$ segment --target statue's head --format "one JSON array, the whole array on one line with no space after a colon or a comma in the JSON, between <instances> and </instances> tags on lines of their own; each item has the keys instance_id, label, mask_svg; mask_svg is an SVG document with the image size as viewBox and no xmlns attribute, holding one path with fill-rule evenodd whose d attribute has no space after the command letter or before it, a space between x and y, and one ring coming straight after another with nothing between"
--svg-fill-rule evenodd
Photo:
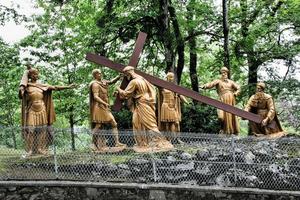
<instances>
[{"instance_id":1,"label":"statue's head","mask_svg":"<svg viewBox=\"0 0 300 200\"><path fill-rule=\"evenodd\" d=\"M126 76L129 81L130 79L134 73L134 67L132 66L126 66L123 70L124 75Z\"/></svg>"},{"instance_id":2,"label":"statue's head","mask_svg":"<svg viewBox=\"0 0 300 200\"><path fill-rule=\"evenodd\" d=\"M29 68L28 71L28 78L35 81L36 80L38 80L39 76L39 71L35 68Z\"/></svg>"},{"instance_id":3,"label":"statue's head","mask_svg":"<svg viewBox=\"0 0 300 200\"><path fill-rule=\"evenodd\" d=\"M174 73L172 72L168 72L166 76L168 82L173 82L174 80Z\"/></svg>"},{"instance_id":4,"label":"statue's head","mask_svg":"<svg viewBox=\"0 0 300 200\"><path fill-rule=\"evenodd\" d=\"M227 79L228 77L228 75L229 71L227 67L222 67L220 70L220 72L222 76L222 78Z\"/></svg>"},{"instance_id":5,"label":"statue's head","mask_svg":"<svg viewBox=\"0 0 300 200\"><path fill-rule=\"evenodd\" d=\"M98 79L96 80L101 79L101 77L102 73L100 69L94 69L92 72L92 74L95 80L96 79Z\"/></svg>"},{"instance_id":6,"label":"statue's head","mask_svg":"<svg viewBox=\"0 0 300 200\"><path fill-rule=\"evenodd\" d=\"M266 86L264 82L258 82L256 86L256 90L257 92L261 92L265 90Z\"/></svg>"}]
</instances>

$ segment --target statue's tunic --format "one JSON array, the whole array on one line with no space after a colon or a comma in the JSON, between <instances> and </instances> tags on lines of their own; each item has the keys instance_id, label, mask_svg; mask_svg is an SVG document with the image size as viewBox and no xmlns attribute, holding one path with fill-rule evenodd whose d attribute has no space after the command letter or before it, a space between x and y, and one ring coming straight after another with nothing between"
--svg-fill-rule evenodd
<instances>
[{"instance_id":1,"label":"statue's tunic","mask_svg":"<svg viewBox=\"0 0 300 200\"><path fill-rule=\"evenodd\" d=\"M160 121L163 122L179 122L178 104L177 99L178 98L175 93L169 90L165 89L162 90L162 96L163 100L161 107L161 117Z\"/></svg>"},{"instance_id":2,"label":"statue's tunic","mask_svg":"<svg viewBox=\"0 0 300 200\"><path fill-rule=\"evenodd\" d=\"M40 151L47 150L47 147L51 144L53 137L53 133L51 127L55 120L55 114L53 102L51 88L54 86L45 85L45 84L22 82L22 80L20 85L25 87L24 97L22 97L22 134L25 140L26 147L26 151L36 153L38 148ZM32 134L44 134L44 138L42 138L37 141L35 136Z\"/></svg>"},{"instance_id":3,"label":"statue's tunic","mask_svg":"<svg viewBox=\"0 0 300 200\"><path fill-rule=\"evenodd\" d=\"M255 135L260 134L267 135L276 133L280 132L284 132L277 117L274 104L272 97L272 96L262 92L259 92L254 95L251 96L247 103L246 108L245 106L245 111L251 112L260 115L264 120L267 116L268 120L268 123L272 121L273 119L276 123L276 125L274 129L252 122L250 122L251 133Z\"/></svg>"},{"instance_id":4,"label":"statue's tunic","mask_svg":"<svg viewBox=\"0 0 300 200\"><path fill-rule=\"evenodd\" d=\"M22 120L22 124L26 126L44 126L53 124L55 120L55 115L51 91L49 88L50 86L48 85L36 83L28 83L26 86L22 106L22 111L24 108L24 116Z\"/></svg>"},{"instance_id":5,"label":"statue's tunic","mask_svg":"<svg viewBox=\"0 0 300 200\"><path fill-rule=\"evenodd\" d=\"M100 82L95 80L90 83L90 103L91 115L91 119L92 123L110 123L114 118L109 108L105 105L99 102L95 101L94 96L95 95L96 95L106 103L110 104L109 103L108 90L108 85L107 81L102 81Z\"/></svg>"},{"instance_id":6,"label":"statue's tunic","mask_svg":"<svg viewBox=\"0 0 300 200\"><path fill-rule=\"evenodd\" d=\"M222 102L230 105L232 106L236 105L234 92L238 92L240 91L240 87L233 81L228 79L224 80L218 79L210 83L204 84L204 88L210 89L211 88L216 87L218 95L219 95L220 99ZM237 117L231 113L225 112L222 110L218 110L218 117L222 122L223 126L222 129L225 134L238 134L239 132L239 125Z\"/></svg>"}]
</instances>

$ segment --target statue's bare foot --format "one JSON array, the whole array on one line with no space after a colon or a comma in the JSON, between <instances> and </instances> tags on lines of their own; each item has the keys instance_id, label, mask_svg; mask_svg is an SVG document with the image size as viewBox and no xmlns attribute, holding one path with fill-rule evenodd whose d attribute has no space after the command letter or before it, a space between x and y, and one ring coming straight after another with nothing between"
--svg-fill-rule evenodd
<instances>
[{"instance_id":1,"label":"statue's bare foot","mask_svg":"<svg viewBox=\"0 0 300 200\"><path fill-rule=\"evenodd\" d=\"M115 147L124 147L128 145L118 142L116 142Z\"/></svg>"},{"instance_id":2,"label":"statue's bare foot","mask_svg":"<svg viewBox=\"0 0 300 200\"><path fill-rule=\"evenodd\" d=\"M98 153L104 153L109 151L109 147L100 147L102 148L98 148L93 152Z\"/></svg>"},{"instance_id":3,"label":"statue's bare foot","mask_svg":"<svg viewBox=\"0 0 300 200\"><path fill-rule=\"evenodd\" d=\"M177 138L177 142L181 145L186 144L179 138Z\"/></svg>"},{"instance_id":4,"label":"statue's bare foot","mask_svg":"<svg viewBox=\"0 0 300 200\"><path fill-rule=\"evenodd\" d=\"M33 153L32 151L28 151L25 155L25 158L32 157Z\"/></svg>"},{"instance_id":5,"label":"statue's bare foot","mask_svg":"<svg viewBox=\"0 0 300 200\"><path fill-rule=\"evenodd\" d=\"M44 150L40 149L39 148L38 153L45 156L48 156L49 154L48 150Z\"/></svg>"}]
</instances>

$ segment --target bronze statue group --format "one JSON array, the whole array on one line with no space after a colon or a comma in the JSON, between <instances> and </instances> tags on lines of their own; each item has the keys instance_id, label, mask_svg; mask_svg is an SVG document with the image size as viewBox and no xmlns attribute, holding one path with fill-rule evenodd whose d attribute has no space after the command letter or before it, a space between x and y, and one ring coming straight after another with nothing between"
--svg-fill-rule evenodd
<instances>
[{"instance_id":1,"label":"bronze statue group","mask_svg":"<svg viewBox=\"0 0 300 200\"><path fill-rule=\"evenodd\" d=\"M108 90L109 85L116 83L121 77L125 78L130 82L124 90L118 87L114 95L127 100L128 106L132 113L132 128L134 136L135 144L132 148L135 152L141 153L167 151L173 149L174 142L183 143L180 138L181 107L181 103L188 103L185 97L163 88L158 88L158 96L155 87L141 76L136 74L133 66L128 66L123 69L123 74L109 81L102 79L102 72L98 69L94 69L92 73L93 79L89 85L89 101L93 151L99 153L123 151L128 146L120 142L118 130L116 121L110 110ZM20 84L19 95L22 101L22 135L24 139L27 156L38 155L47 155L49 146L52 140L52 132L50 128L55 120L55 114L51 91L55 90L70 89L75 88L75 85L63 86L54 86L38 83L39 73L37 69L28 67L23 76ZM272 96L264 93L266 87L264 83L258 82L256 88L256 92L248 101L245 110L259 115L263 118L261 125L250 121L251 134L256 136L279 137L285 134L278 120ZM222 77L199 87L205 89L216 88L218 94L221 101L232 106L236 105L235 98L240 92L240 86L228 78L229 71L226 67L222 67L220 71ZM238 135L239 131L239 122L237 117L230 113L218 109L218 117L222 126L219 133L226 134L233 134ZM105 136L102 130L103 124L110 124L112 128L111 132L113 136L115 145L112 148L107 145ZM174 82L174 74L170 71L166 77L167 81ZM271 128L267 126L273 119L276 123L276 128ZM158 116L156 116L155 109L158 109ZM166 136L162 133L170 133Z\"/></svg>"}]
</instances>

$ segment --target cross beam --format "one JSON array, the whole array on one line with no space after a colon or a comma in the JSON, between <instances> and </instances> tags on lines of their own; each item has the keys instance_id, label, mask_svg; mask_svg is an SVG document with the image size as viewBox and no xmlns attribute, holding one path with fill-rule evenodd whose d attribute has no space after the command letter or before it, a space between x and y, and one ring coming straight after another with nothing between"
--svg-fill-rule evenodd
<instances>
[{"instance_id":1,"label":"cross beam","mask_svg":"<svg viewBox=\"0 0 300 200\"><path fill-rule=\"evenodd\" d=\"M192 90L179 86L175 84L158 78L137 70L134 72L140 75L146 79L151 83L159 87L165 88L169 90L177 93L184 96L191 98L195 100L212 106L225 111L241 117L260 124L262 122L263 118L260 116L256 114L245 111L236 107L232 106L211 98L202 95ZM103 65L117 71L122 72L122 70L126 66L112 61L102 56L95 54L89 53L86 55L86 59L97 64ZM273 121L268 125L271 129L275 127L275 122Z\"/></svg>"},{"instance_id":2,"label":"cross beam","mask_svg":"<svg viewBox=\"0 0 300 200\"><path fill-rule=\"evenodd\" d=\"M131 57L128 65L131 66L136 67L138 63L140 55L143 49L144 44L146 40L147 34L140 31L136 42L135 45L133 53ZM122 106L122 102L118 94L116 98L116 99L112 108L114 109L112 110L118 111L120 110ZM120 87L121 89L125 89L127 86L129 82L125 77L122 82Z\"/></svg>"}]
</instances>

